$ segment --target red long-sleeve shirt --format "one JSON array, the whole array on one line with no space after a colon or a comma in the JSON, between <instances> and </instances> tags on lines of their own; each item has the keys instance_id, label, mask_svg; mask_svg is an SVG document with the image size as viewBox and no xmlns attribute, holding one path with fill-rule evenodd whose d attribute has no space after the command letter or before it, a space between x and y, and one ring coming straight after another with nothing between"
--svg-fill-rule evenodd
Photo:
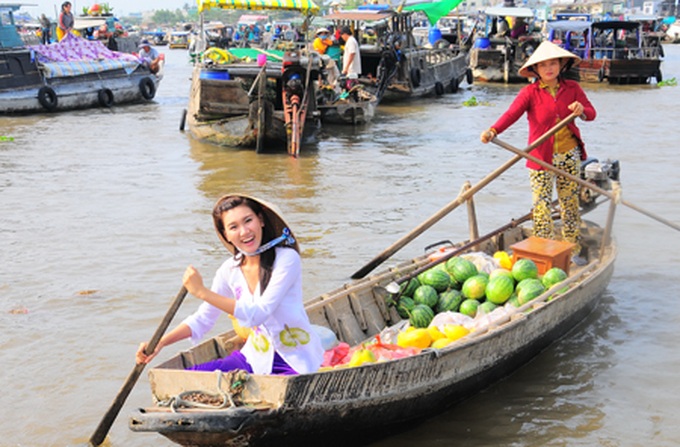
<instances>
[{"instance_id":1,"label":"red long-sleeve shirt","mask_svg":"<svg viewBox=\"0 0 680 447\"><path fill-rule=\"evenodd\" d=\"M497 121L492 127L499 135L513 124L526 112L529 125L529 143L533 142L545 133L559 121L569 116L572 112L568 109L569 105L576 101L580 102L583 106L586 121L594 120L596 116L596 111L579 85L576 81L562 79L555 97L552 96L548 90L540 87L539 82L535 82L523 88L508 109ZM554 144L554 136L531 152L532 155L548 163L552 163ZM567 127L578 140L581 151L581 159L586 160L585 145L582 141L580 131L573 120ZM542 170L541 166L531 160L527 160L526 166L531 169Z\"/></svg>"}]
</instances>

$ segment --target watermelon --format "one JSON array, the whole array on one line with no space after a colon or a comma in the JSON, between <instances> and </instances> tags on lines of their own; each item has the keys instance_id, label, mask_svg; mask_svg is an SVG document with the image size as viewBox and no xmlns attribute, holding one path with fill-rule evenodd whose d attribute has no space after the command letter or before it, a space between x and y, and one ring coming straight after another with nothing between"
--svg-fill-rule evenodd
<instances>
[{"instance_id":1,"label":"watermelon","mask_svg":"<svg viewBox=\"0 0 680 447\"><path fill-rule=\"evenodd\" d=\"M400 287L402 292L402 296L404 295L410 297L412 297L415 292L415 290L422 284L420 284L418 279L416 278L412 278L406 283L402 283Z\"/></svg>"},{"instance_id":2,"label":"watermelon","mask_svg":"<svg viewBox=\"0 0 680 447\"><path fill-rule=\"evenodd\" d=\"M517 294L513 293L509 299L507 300L506 304L509 304L513 306L514 307L519 307L520 305Z\"/></svg>"},{"instance_id":3,"label":"watermelon","mask_svg":"<svg viewBox=\"0 0 680 447\"><path fill-rule=\"evenodd\" d=\"M466 299L461 303L459 308L459 312L465 315L469 316L473 318L476 316L478 308L480 304L479 301L472 299Z\"/></svg>"},{"instance_id":4,"label":"watermelon","mask_svg":"<svg viewBox=\"0 0 680 447\"><path fill-rule=\"evenodd\" d=\"M488 301L498 305L503 304L508 300L514 291L514 280L505 275L497 275L488 282L485 292Z\"/></svg>"},{"instance_id":5,"label":"watermelon","mask_svg":"<svg viewBox=\"0 0 680 447\"><path fill-rule=\"evenodd\" d=\"M558 267L553 267L547 271L544 275L541 280L544 287L548 289L554 285L567 279L567 275L565 271Z\"/></svg>"},{"instance_id":6,"label":"watermelon","mask_svg":"<svg viewBox=\"0 0 680 447\"><path fill-rule=\"evenodd\" d=\"M485 275L476 275L469 278L463 283L462 292L465 297L469 299L474 299L479 300L484 298L485 294L485 290L489 281Z\"/></svg>"},{"instance_id":7,"label":"watermelon","mask_svg":"<svg viewBox=\"0 0 680 447\"><path fill-rule=\"evenodd\" d=\"M421 304L416 304L412 310L410 316L409 321L412 326L418 328L427 328L431 322L434 317L434 311L428 306Z\"/></svg>"},{"instance_id":8,"label":"watermelon","mask_svg":"<svg viewBox=\"0 0 680 447\"><path fill-rule=\"evenodd\" d=\"M480 314L486 314L490 313L499 306L490 301L486 301L482 303L481 303L476 311Z\"/></svg>"},{"instance_id":9,"label":"watermelon","mask_svg":"<svg viewBox=\"0 0 680 447\"><path fill-rule=\"evenodd\" d=\"M455 290L451 290L444 292L439 295L439 300L436 307L436 311L439 313L440 312L450 311L454 312L458 310L459 306L463 299L462 295L459 291Z\"/></svg>"},{"instance_id":10,"label":"watermelon","mask_svg":"<svg viewBox=\"0 0 680 447\"><path fill-rule=\"evenodd\" d=\"M418 275L418 281L423 285L427 285L431 286L438 292L442 292L448 289L450 284L450 278L449 274L445 271L434 267Z\"/></svg>"},{"instance_id":11,"label":"watermelon","mask_svg":"<svg viewBox=\"0 0 680 447\"><path fill-rule=\"evenodd\" d=\"M411 297L405 296L401 296L397 305L396 309L399 315L404 319L409 318L409 314L411 310L415 307L415 302Z\"/></svg>"},{"instance_id":12,"label":"watermelon","mask_svg":"<svg viewBox=\"0 0 680 447\"><path fill-rule=\"evenodd\" d=\"M493 279L498 276L506 276L512 280L513 282L513 286L515 281L511 271L507 269L503 268L497 268L492 271L489 275L489 280Z\"/></svg>"},{"instance_id":13,"label":"watermelon","mask_svg":"<svg viewBox=\"0 0 680 447\"><path fill-rule=\"evenodd\" d=\"M455 257L451 259L458 259L452 263L450 269L449 266L450 259L447 263L447 270L454 278L457 282L462 284L469 278L478 274L478 270L474 263L463 258L455 258Z\"/></svg>"},{"instance_id":14,"label":"watermelon","mask_svg":"<svg viewBox=\"0 0 680 447\"><path fill-rule=\"evenodd\" d=\"M545 291L545 288L539 279L531 279L524 282L522 288L517 294L520 305L525 304L534 299L540 295Z\"/></svg>"},{"instance_id":15,"label":"watermelon","mask_svg":"<svg viewBox=\"0 0 680 447\"><path fill-rule=\"evenodd\" d=\"M437 291L431 286L427 285L420 285L416 290L413 296L414 302L417 304L421 304L425 305L429 307L433 307L437 305L439 299Z\"/></svg>"},{"instance_id":16,"label":"watermelon","mask_svg":"<svg viewBox=\"0 0 680 447\"><path fill-rule=\"evenodd\" d=\"M534 260L522 258L517 260L513 266L511 271L516 281L519 282L525 279L530 278L538 278L538 270Z\"/></svg>"}]
</instances>

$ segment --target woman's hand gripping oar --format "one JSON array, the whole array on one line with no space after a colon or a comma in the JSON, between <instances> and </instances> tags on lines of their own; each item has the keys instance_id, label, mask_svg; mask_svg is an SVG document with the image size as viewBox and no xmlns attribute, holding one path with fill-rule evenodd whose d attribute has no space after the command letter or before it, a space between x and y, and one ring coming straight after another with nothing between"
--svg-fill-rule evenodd
<instances>
[{"instance_id":1,"label":"woman's hand gripping oar","mask_svg":"<svg viewBox=\"0 0 680 447\"><path fill-rule=\"evenodd\" d=\"M422 223L409 233L400 239L377 256L351 276L352 279L358 279L362 278L403 247L463 203L488 184L519 161L522 157L516 156L489 174L483 179L462 193L453 201L448 204ZM529 152L539 146L554 134L576 118L578 116L573 113L553 127L527 147L524 151Z\"/></svg>"},{"instance_id":2,"label":"woman's hand gripping oar","mask_svg":"<svg viewBox=\"0 0 680 447\"><path fill-rule=\"evenodd\" d=\"M567 178L608 198L624 205L676 230L680 231L680 225L679 225L645 210L625 200L621 199L616 195L597 186L592 183L561 170L552 165L517 148L495 137L491 141L495 144L522 157L526 158L538 164L542 167L552 172Z\"/></svg>"},{"instance_id":3,"label":"woman's hand gripping oar","mask_svg":"<svg viewBox=\"0 0 680 447\"><path fill-rule=\"evenodd\" d=\"M105 439L113 423L120 411L124 403L141 374L146 365L144 362L135 366L124 383L112 404L102 419L89 441L92 446L100 446ZM187 294L187 289L183 286L175 298L162 321L154 333L145 350L145 354L149 355L154 352L158 344L178 310Z\"/></svg>"}]
</instances>

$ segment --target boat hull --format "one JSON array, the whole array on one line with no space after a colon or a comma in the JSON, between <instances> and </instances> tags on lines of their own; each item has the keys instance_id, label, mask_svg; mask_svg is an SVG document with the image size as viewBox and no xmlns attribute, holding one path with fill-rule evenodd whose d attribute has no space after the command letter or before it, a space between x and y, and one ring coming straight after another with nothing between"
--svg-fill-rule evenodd
<instances>
[{"instance_id":1,"label":"boat hull","mask_svg":"<svg viewBox=\"0 0 680 447\"><path fill-rule=\"evenodd\" d=\"M442 350L428 349L415 356L356 367L288 377L257 376L253 395L244 397L267 405L202 412L189 410L176 413L156 407L135 412L130 419L130 428L135 431L155 431L180 444L194 446L293 445L311 441L346 445L361 436L379 436L414 426L417 422L457 403L513 372L584 320L597 304L612 277L616 252L615 246L608 246L598 261L573 272L569 280L569 290L547 301L547 293L510 314L506 321L497 322ZM341 339L355 345L401 319L393 309L388 309L374 288L422 265L415 261L408 266L355 283L312 301L306 306L312 322L330 327ZM188 372L168 367L190 364L211 349L232 349L228 342L221 348L204 345L195 355L150 371L150 378L156 399L164 400L189 389L215 389L214 374ZM503 235L505 241L517 240L517 233Z\"/></svg>"}]
</instances>

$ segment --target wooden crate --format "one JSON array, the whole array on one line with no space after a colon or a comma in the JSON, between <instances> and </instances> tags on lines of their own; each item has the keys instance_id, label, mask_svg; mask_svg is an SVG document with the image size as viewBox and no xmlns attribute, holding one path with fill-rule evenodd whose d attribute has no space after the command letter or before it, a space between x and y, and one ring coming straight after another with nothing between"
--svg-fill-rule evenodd
<instances>
[{"instance_id":1,"label":"wooden crate","mask_svg":"<svg viewBox=\"0 0 680 447\"><path fill-rule=\"evenodd\" d=\"M533 260L536 264L538 269L538 273L542 275L551 268L558 267L562 269L568 274L571 260L571 252L575 244L564 241L558 241L531 236L531 237L510 246L513 254L513 263L522 258Z\"/></svg>"}]
</instances>

